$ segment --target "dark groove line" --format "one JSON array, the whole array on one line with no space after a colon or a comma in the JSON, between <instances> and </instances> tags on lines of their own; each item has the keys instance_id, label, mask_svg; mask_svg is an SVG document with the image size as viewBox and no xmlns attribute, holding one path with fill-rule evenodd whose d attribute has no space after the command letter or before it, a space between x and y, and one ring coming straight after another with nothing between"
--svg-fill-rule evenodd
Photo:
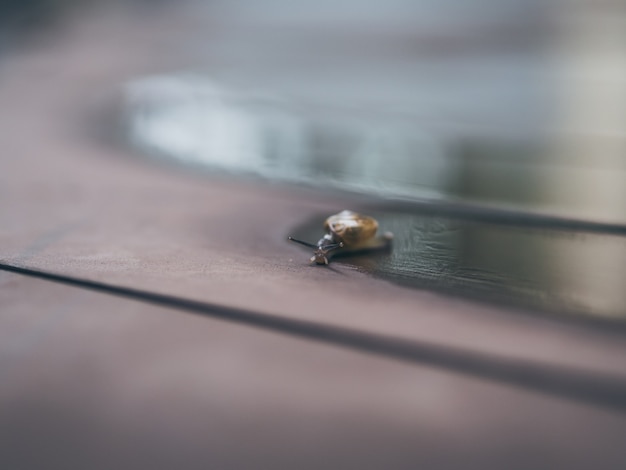
<instances>
[{"instance_id":1,"label":"dark groove line","mask_svg":"<svg viewBox=\"0 0 626 470\"><path fill-rule=\"evenodd\" d=\"M552 366L530 361L510 359L422 342L412 341L301 320L292 319L253 311L197 301L146 291L112 285L0 263L1 270L135 300L238 323L249 325L306 339L418 364L438 367L464 374L520 387L564 398L626 412L626 379L565 367Z\"/></svg>"}]
</instances>

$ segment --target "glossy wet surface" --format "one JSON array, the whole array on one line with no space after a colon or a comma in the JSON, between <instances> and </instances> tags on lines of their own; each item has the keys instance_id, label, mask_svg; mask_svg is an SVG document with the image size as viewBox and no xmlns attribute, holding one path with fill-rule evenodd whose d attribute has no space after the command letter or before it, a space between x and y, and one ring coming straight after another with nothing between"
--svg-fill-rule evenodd
<instances>
[{"instance_id":1,"label":"glossy wet surface","mask_svg":"<svg viewBox=\"0 0 626 470\"><path fill-rule=\"evenodd\" d=\"M626 237L618 234L606 234L564 229L513 226L503 223L490 223L450 217L414 213L385 211L368 213L378 218L381 230L394 232L395 237L392 252L335 258L334 262L347 264L379 277L408 286L437 290L459 295L562 313L595 316L622 322L626 320L626 293L623 288L623 280L626 273ZM317 240L321 234L324 217L321 216L294 228L294 236L308 240Z\"/></svg>"}]
</instances>

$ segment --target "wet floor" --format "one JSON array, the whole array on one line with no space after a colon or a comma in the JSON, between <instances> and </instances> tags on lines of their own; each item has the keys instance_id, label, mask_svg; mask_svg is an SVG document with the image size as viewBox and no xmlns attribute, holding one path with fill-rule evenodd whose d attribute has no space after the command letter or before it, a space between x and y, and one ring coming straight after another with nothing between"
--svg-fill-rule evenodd
<instances>
[{"instance_id":1,"label":"wet floor","mask_svg":"<svg viewBox=\"0 0 626 470\"><path fill-rule=\"evenodd\" d=\"M378 219L381 230L394 232L394 246L390 252L335 258L334 262L346 264L379 277L411 287L430 289L483 300L538 309L543 311L626 321L626 293L623 282L626 274L626 237L618 234L595 233L550 227L548 220L531 227L515 226L505 223L476 221L469 217L442 217L431 213L387 211L369 213ZM324 217L321 216L294 228L293 236L315 242L321 236Z\"/></svg>"},{"instance_id":2,"label":"wet floor","mask_svg":"<svg viewBox=\"0 0 626 470\"><path fill-rule=\"evenodd\" d=\"M596 139L598 153L591 159L564 155L562 149L574 142L589 144L589 136L570 136L564 145L558 133L484 134L452 126L437 126L406 115L331 107L318 107L228 88L202 75L177 74L136 80L127 87L126 123L129 141L146 154L216 174L261 178L265 181L312 186L322 191L341 191L363 196L363 201L379 201L379 207L367 211L378 219L382 228L396 234L392 253L347 258L337 261L404 285L547 311L626 321L626 199L619 197L625 187L624 159L615 158L612 136ZM324 215L294 227L293 236L315 242L322 234Z\"/></svg>"}]
</instances>

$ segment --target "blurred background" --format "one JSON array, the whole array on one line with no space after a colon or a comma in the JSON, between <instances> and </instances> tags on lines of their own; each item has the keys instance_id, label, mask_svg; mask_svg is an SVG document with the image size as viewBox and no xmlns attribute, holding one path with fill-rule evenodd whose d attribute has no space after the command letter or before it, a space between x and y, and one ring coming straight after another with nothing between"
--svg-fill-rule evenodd
<instances>
[{"instance_id":1,"label":"blurred background","mask_svg":"<svg viewBox=\"0 0 626 470\"><path fill-rule=\"evenodd\" d=\"M109 14L111 33L157 14L164 18L158 29L140 28L156 42L153 63L161 59L160 74L132 77L126 90L129 140L155 154L213 168L391 196L414 198L443 197L610 222L626 222L625 155L626 98L625 7L622 1L473 0L460 4L434 1L342 2L226 1L117 1L111 2L58 0L18 1L3 0L1 20L3 53L39 40L53 44L83 15ZM165 67L178 61L179 68Z\"/></svg>"}]
</instances>

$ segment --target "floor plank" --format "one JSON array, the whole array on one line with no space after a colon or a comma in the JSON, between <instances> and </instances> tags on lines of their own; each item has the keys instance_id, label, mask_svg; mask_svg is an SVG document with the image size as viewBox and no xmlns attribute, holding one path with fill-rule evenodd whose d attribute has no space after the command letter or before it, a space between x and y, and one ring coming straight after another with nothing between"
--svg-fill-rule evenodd
<instances>
[{"instance_id":1,"label":"floor plank","mask_svg":"<svg viewBox=\"0 0 626 470\"><path fill-rule=\"evenodd\" d=\"M5 468L123 468L184 466L188 468L317 468L324 466L348 468L414 468L425 464L442 468L590 468L611 468L626 457L622 439L626 431L626 418L621 414L413 364L404 363L154 306L3 272L0 281L0 376L0 460Z\"/></svg>"}]
</instances>

